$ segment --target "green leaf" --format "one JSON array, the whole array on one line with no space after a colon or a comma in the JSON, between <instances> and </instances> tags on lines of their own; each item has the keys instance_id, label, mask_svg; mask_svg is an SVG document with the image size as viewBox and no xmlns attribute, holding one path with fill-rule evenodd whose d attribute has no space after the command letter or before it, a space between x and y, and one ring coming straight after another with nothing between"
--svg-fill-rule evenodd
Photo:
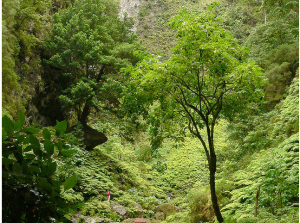
<instances>
[{"instance_id":1,"label":"green leaf","mask_svg":"<svg viewBox=\"0 0 300 223\"><path fill-rule=\"evenodd\" d=\"M78 150L73 149L71 150L61 150L60 153L62 156L68 157L78 152L76 151Z\"/></svg>"},{"instance_id":2,"label":"green leaf","mask_svg":"<svg viewBox=\"0 0 300 223\"><path fill-rule=\"evenodd\" d=\"M14 129L14 125L11 119L10 119L5 115L2 119L2 126L7 134L9 135L13 134Z\"/></svg>"},{"instance_id":3,"label":"green leaf","mask_svg":"<svg viewBox=\"0 0 300 223\"><path fill-rule=\"evenodd\" d=\"M41 157L43 153L42 152L39 146L38 148L36 145L33 145L32 149L33 149L34 154L40 157Z\"/></svg>"},{"instance_id":4,"label":"green leaf","mask_svg":"<svg viewBox=\"0 0 300 223\"><path fill-rule=\"evenodd\" d=\"M76 185L77 181L77 179L76 175L74 175L72 176L67 179L66 180L63 185L64 185L64 191L65 191L72 188Z\"/></svg>"},{"instance_id":5,"label":"green leaf","mask_svg":"<svg viewBox=\"0 0 300 223\"><path fill-rule=\"evenodd\" d=\"M44 178L40 178L42 179L38 179L37 181L41 189L49 193L53 192L52 191L52 185L48 183L46 179Z\"/></svg>"},{"instance_id":6,"label":"green leaf","mask_svg":"<svg viewBox=\"0 0 300 223\"><path fill-rule=\"evenodd\" d=\"M2 140L3 142L6 138L7 134L5 130L6 129L2 129Z\"/></svg>"},{"instance_id":7,"label":"green leaf","mask_svg":"<svg viewBox=\"0 0 300 223\"><path fill-rule=\"evenodd\" d=\"M61 141L58 142L54 145L59 149L59 151L63 149L63 145Z\"/></svg>"},{"instance_id":8,"label":"green leaf","mask_svg":"<svg viewBox=\"0 0 300 223\"><path fill-rule=\"evenodd\" d=\"M41 127L39 128L44 127L42 125L38 124L34 124L30 126L32 128Z\"/></svg>"},{"instance_id":9,"label":"green leaf","mask_svg":"<svg viewBox=\"0 0 300 223\"><path fill-rule=\"evenodd\" d=\"M15 130L19 131L23 126L25 123L25 117L24 113L20 112L18 114L18 121L15 122L14 125Z\"/></svg>"},{"instance_id":10,"label":"green leaf","mask_svg":"<svg viewBox=\"0 0 300 223\"><path fill-rule=\"evenodd\" d=\"M52 176L55 172L57 167L57 163L56 162L52 162L49 164L41 167L42 173L43 175L48 177Z\"/></svg>"},{"instance_id":11,"label":"green leaf","mask_svg":"<svg viewBox=\"0 0 300 223\"><path fill-rule=\"evenodd\" d=\"M59 136L63 134L66 130L67 128L67 124L66 120L65 120L61 122L57 122L57 125L55 127L57 135L59 135Z\"/></svg>"},{"instance_id":12,"label":"green leaf","mask_svg":"<svg viewBox=\"0 0 300 223\"><path fill-rule=\"evenodd\" d=\"M18 115L18 120L20 124L21 128L25 123L25 114L23 112L19 112Z\"/></svg>"},{"instance_id":13,"label":"green leaf","mask_svg":"<svg viewBox=\"0 0 300 223\"><path fill-rule=\"evenodd\" d=\"M32 135L30 135L29 138L31 144L36 146L36 147L40 148L40 143L38 139L36 139L38 138Z\"/></svg>"},{"instance_id":14,"label":"green leaf","mask_svg":"<svg viewBox=\"0 0 300 223\"><path fill-rule=\"evenodd\" d=\"M14 163L12 168L14 173L22 173L22 168L20 164L18 163Z\"/></svg>"},{"instance_id":15,"label":"green leaf","mask_svg":"<svg viewBox=\"0 0 300 223\"><path fill-rule=\"evenodd\" d=\"M49 130L45 128L43 130L43 136L45 140L50 140L51 134Z\"/></svg>"},{"instance_id":16,"label":"green leaf","mask_svg":"<svg viewBox=\"0 0 300 223\"><path fill-rule=\"evenodd\" d=\"M25 137L24 135L19 135L17 138L18 143L20 144L24 141Z\"/></svg>"},{"instance_id":17,"label":"green leaf","mask_svg":"<svg viewBox=\"0 0 300 223\"><path fill-rule=\"evenodd\" d=\"M46 140L45 144L44 142L44 147L48 154L48 155L52 156L50 155L53 155L54 151L54 144L53 144L48 140Z\"/></svg>"},{"instance_id":18,"label":"green leaf","mask_svg":"<svg viewBox=\"0 0 300 223\"><path fill-rule=\"evenodd\" d=\"M24 157L25 159L32 160L37 156L33 154L26 154Z\"/></svg>"},{"instance_id":19,"label":"green leaf","mask_svg":"<svg viewBox=\"0 0 300 223\"><path fill-rule=\"evenodd\" d=\"M16 161L8 158L2 158L2 165L6 166L7 168L8 166L9 165L15 162Z\"/></svg>"},{"instance_id":20,"label":"green leaf","mask_svg":"<svg viewBox=\"0 0 300 223\"><path fill-rule=\"evenodd\" d=\"M36 147L35 145L30 145L26 147L23 152L28 152L32 150L33 148L37 148Z\"/></svg>"},{"instance_id":21,"label":"green leaf","mask_svg":"<svg viewBox=\"0 0 300 223\"><path fill-rule=\"evenodd\" d=\"M30 172L37 174L41 173L41 171L39 167L37 166L29 166L28 169Z\"/></svg>"},{"instance_id":22,"label":"green leaf","mask_svg":"<svg viewBox=\"0 0 300 223\"><path fill-rule=\"evenodd\" d=\"M40 132L40 130L39 129L31 128L24 128L19 131L22 132L30 134L36 134Z\"/></svg>"}]
</instances>

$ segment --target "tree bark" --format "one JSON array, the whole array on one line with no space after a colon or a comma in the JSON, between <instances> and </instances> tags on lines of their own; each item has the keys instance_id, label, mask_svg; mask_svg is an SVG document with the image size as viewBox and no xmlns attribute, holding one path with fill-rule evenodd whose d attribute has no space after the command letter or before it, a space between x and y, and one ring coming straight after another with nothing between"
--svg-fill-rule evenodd
<instances>
[{"instance_id":1,"label":"tree bark","mask_svg":"<svg viewBox=\"0 0 300 223\"><path fill-rule=\"evenodd\" d=\"M84 138L84 140L83 141L86 146L86 150L91 150L95 147L106 142L107 140L107 138L104 133L98 131L92 128L87 124L88 120L88 117L90 113L90 108L86 103L79 119L79 120L83 126Z\"/></svg>"},{"instance_id":2,"label":"tree bark","mask_svg":"<svg viewBox=\"0 0 300 223\"><path fill-rule=\"evenodd\" d=\"M90 108L87 104L86 102L83 110L79 118L79 120L81 123L81 124L85 126L86 124L87 126L87 121L88 121L87 119L90 112Z\"/></svg>"},{"instance_id":3,"label":"tree bark","mask_svg":"<svg viewBox=\"0 0 300 223\"><path fill-rule=\"evenodd\" d=\"M209 164L210 178L210 182L211 198L215 214L217 218L218 222L222 222L224 221L218 205L218 202L216 194L215 186L215 182L216 164L216 156L215 154L211 154L211 159Z\"/></svg>"},{"instance_id":4,"label":"tree bark","mask_svg":"<svg viewBox=\"0 0 300 223\"><path fill-rule=\"evenodd\" d=\"M258 204L258 200L260 189L260 187L258 187L255 200L255 206L254 217L257 217L257 210Z\"/></svg>"}]
</instances>

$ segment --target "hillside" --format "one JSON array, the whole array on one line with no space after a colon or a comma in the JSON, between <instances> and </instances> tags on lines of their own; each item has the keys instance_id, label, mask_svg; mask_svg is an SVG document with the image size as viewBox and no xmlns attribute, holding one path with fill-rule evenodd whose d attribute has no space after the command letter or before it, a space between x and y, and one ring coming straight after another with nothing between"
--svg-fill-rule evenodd
<instances>
[{"instance_id":1,"label":"hillside","mask_svg":"<svg viewBox=\"0 0 300 223\"><path fill-rule=\"evenodd\" d=\"M133 223L137 219L145 219L147 223L246 222L299 222L299 10L298 1L225 1L219 2L192 0L115 0L111 1L89 0L50 0L46 1L3 1L2 55L2 222L114 222Z\"/></svg>"}]
</instances>

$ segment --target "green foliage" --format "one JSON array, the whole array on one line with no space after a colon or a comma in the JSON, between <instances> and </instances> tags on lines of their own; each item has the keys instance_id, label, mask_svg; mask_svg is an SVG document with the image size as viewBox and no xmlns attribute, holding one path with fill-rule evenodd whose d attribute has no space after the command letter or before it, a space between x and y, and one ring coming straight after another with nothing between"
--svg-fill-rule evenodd
<instances>
[{"instance_id":1,"label":"green foliage","mask_svg":"<svg viewBox=\"0 0 300 223\"><path fill-rule=\"evenodd\" d=\"M81 212L84 215L98 216L103 218L105 217L109 217L112 211L110 206L109 202L105 201L99 201L96 197L92 199L85 203L86 204L82 207Z\"/></svg>"},{"instance_id":2,"label":"green foliage","mask_svg":"<svg viewBox=\"0 0 300 223\"><path fill-rule=\"evenodd\" d=\"M268 213L269 218L281 220L281 216L284 220L288 212L296 210L298 205L298 190L299 152L299 143L298 134L295 134L280 144L277 148L264 150L256 154L251 162L246 169L238 171L234 174L236 189L230 192L232 195L231 202L223 208L224 214L230 216L231 219L236 219L239 223L242 218L248 219L247 214L252 214L254 210L254 199L257 187L261 188L260 197L259 195L258 219L265 219L264 213Z\"/></svg>"},{"instance_id":3,"label":"green foliage","mask_svg":"<svg viewBox=\"0 0 300 223\"><path fill-rule=\"evenodd\" d=\"M138 36L143 40L143 44L146 46L150 53L158 55L164 60L168 59L171 53L171 49L175 46L176 42L175 33L168 25L169 19L176 15L180 12L183 7L193 11L195 10L197 11L202 10L213 1L209 0L201 0L203 1L193 0L180 1L174 0L159 0L157 1L145 1L141 4L140 4L138 17L136 20L138 21L137 32Z\"/></svg>"},{"instance_id":4,"label":"green foliage","mask_svg":"<svg viewBox=\"0 0 300 223\"><path fill-rule=\"evenodd\" d=\"M56 219L64 222L68 222L64 215L68 212L69 205L61 196L62 191L60 186L64 185L64 190L66 191L74 186L76 181L76 176L72 176L63 183L55 178L54 174L57 169L57 162L53 159L54 155L54 149L58 151L55 153L61 156L62 149L68 150L58 137L52 137L50 132L44 128L43 133L43 138L38 138L38 133L42 130L34 126L24 127L25 121L25 114L20 112L18 115L18 121L14 122L5 115L2 120L3 125L2 132L2 159L3 201L3 218L5 222L18 222L22 221L27 222L52 221ZM55 128L63 134L64 125L60 122Z\"/></svg>"},{"instance_id":5,"label":"green foliage","mask_svg":"<svg viewBox=\"0 0 300 223\"><path fill-rule=\"evenodd\" d=\"M223 153L224 159L231 160L240 160L242 154L247 154L274 146L276 146L284 140L299 131L298 122L299 118L298 114L299 110L298 106L299 102L298 95L299 88L298 83L299 78L295 78L286 93L287 94L286 98L279 103L274 110L268 113L261 114L261 108L254 106L248 107L248 114L236 117L235 121L230 124L227 129L228 133L228 148L232 148L228 152L224 151ZM231 166L230 168L244 168L240 165L235 167Z\"/></svg>"},{"instance_id":6,"label":"green foliage","mask_svg":"<svg viewBox=\"0 0 300 223\"><path fill-rule=\"evenodd\" d=\"M288 88L287 93L287 97L276 106L275 109L276 112L272 118L273 126L272 136L275 140L276 141L272 143L278 143L291 136L291 135L299 132L299 78L294 78L294 79L290 87Z\"/></svg>"},{"instance_id":7,"label":"green foliage","mask_svg":"<svg viewBox=\"0 0 300 223\"><path fill-rule=\"evenodd\" d=\"M298 44L299 35L298 31L299 29L298 24L299 18L298 3L292 0L287 0L283 1L229 1L225 2L218 8L217 12L225 20L223 22L227 29L231 30L235 37L239 39L245 45L250 48L250 59L253 60L263 68L265 69L265 76L269 81L265 85L265 93L268 104L264 107L269 111L281 100L284 98L284 93L295 76L297 68L299 67L298 60L299 42Z\"/></svg>"},{"instance_id":8,"label":"green foliage","mask_svg":"<svg viewBox=\"0 0 300 223\"><path fill-rule=\"evenodd\" d=\"M19 5L18 1L7 1L2 4L3 13L2 16L2 107L3 111L16 117L19 110L25 111L22 104L21 87L19 82L19 78L20 79L15 71L15 57L18 53L19 48L18 44L18 40L14 33L14 26L16 22L15 16L18 9Z\"/></svg>"},{"instance_id":9,"label":"green foliage","mask_svg":"<svg viewBox=\"0 0 300 223\"><path fill-rule=\"evenodd\" d=\"M121 88L119 83L121 78L115 78L119 72L120 68L136 63L138 59L133 52L142 48L137 40L137 36L129 31L132 24L128 19L121 21L118 17L118 5L116 1L85 0L87 1L75 1L73 5L65 9L61 10L53 16L53 27L44 47L47 52L45 66L49 68L43 77L45 85L45 90L55 87L56 94L52 95L52 100L61 102L57 106L62 106L63 115L70 120L74 116L84 124L86 124L88 116L92 108L100 109L100 101L107 105L111 103L115 108L118 104L118 92ZM113 80L105 81L108 77L114 75ZM102 87L103 83L107 84Z\"/></svg>"},{"instance_id":10,"label":"green foliage","mask_svg":"<svg viewBox=\"0 0 300 223\"><path fill-rule=\"evenodd\" d=\"M207 163L206 159L202 153L200 144L197 139L191 139L187 138L183 143L174 143L173 151L168 154L166 163L167 168L161 176L161 179L167 183L170 188L179 192L184 193L188 192L190 188L194 186L195 182L199 181L203 183L207 183L208 179L208 169L204 168Z\"/></svg>"}]
</instances>

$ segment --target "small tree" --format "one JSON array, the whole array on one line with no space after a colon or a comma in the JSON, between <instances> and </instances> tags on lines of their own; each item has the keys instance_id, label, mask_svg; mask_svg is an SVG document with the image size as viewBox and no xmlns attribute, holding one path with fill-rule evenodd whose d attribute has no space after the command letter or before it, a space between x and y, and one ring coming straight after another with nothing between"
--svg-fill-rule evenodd
<instances>
[{"instance_id":1,"label":"small tree","mask_svg":"<svg viewBox=\"0 0 300 223\"><path fill-rule=\"evenodd\" d=\"M214 129L219 119L232 119L236 113L242 112L248 103L259 101L262 95L260 88L262 84L261 71L254 63L245 60L246 49L238 45L236 40L225 30L221 27L221 23L212 12L200 14L184 10L172 19L170 24L177 32L178 42L174 49L170 59L165 63L160 63L156 58L147 59L130 71L132 79L123 101L129 112L148 115L150 105L159 100L159 105L156 105L155 112L156 119L161 118L161 122L157 123L153 117L149 118L154 125L154 134L158 133L158 125L168 123L164 120L179 118L180 122L196 137L200 140L207 158L210 175L211 198L216 216L219 222L224 222L219 208L215 188L215 175L217 168L217 158L214 143ZM205 134L201 129L207 130Z\"/></svg>"}]
</instances>

